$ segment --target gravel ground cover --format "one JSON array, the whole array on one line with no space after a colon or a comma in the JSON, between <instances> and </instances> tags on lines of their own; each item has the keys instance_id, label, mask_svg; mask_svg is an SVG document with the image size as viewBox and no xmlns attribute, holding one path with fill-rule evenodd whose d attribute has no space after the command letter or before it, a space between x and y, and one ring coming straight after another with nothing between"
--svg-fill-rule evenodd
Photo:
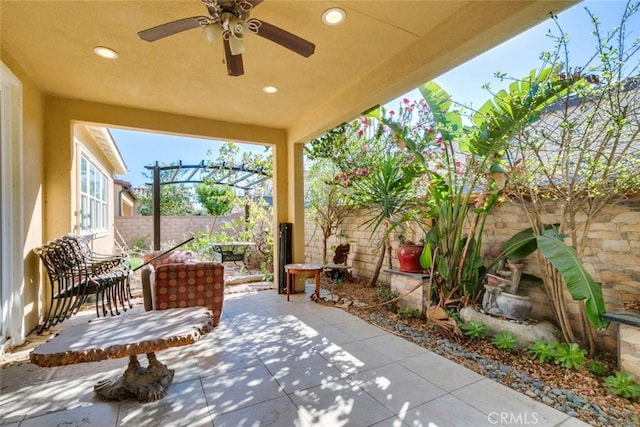
<instances>
[{"instance_id":1,"label":"gravel ground cover","mask_svg":"<svg viewBox=\"0 0 640 427\"><path fill-rule=\"evenodd\" d=\"M506 352L495 348L488 339L453 342L439 335L435 329L420 319L402 319L397 313L382 306L370 308L365 307L381 304L375 288L367 287L364 281L353 279L337 284L323 278L323 293L332 301L345 298L353 302L348 311L378 326L405 338L501 383L530 397L595 426L640 426L640 403L610 394L602 384L606 376L598 376L589 371L586 367L576 370L567 369L550 363L542 363L530 359L525 351ZM611 375L616 369L616 361L612 355L599 355L598 360L604 363Z\"/></svg>"}]
</instances>

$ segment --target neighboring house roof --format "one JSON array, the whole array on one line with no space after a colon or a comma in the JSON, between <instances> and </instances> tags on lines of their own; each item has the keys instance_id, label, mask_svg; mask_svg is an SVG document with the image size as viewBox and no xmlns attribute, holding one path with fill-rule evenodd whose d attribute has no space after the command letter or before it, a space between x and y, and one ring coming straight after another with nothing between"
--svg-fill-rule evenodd
<instances>
[{"instance_id":1,"label":"neighboring house roof","mask_svg":"<svg viewBox=\"0 0 640 427\"><path fill-rule=\"evenodd\" d=\"M114 179L114 184L117 185L121 186L123 191L127 192L133 200L137 200L137 199L134 188L130 182L118 179Z\"/></svg>"},{"instance_id":2,"label":"neighboring house roof","mask_svg":"<svg viewBox=\"0 0 640 427\"><path fill-rule=\"evenodd\" d=\"M100 149L111 164L113 168L112 171L113 174L125 174L127 171L127 167L116 144L107 128L99 126L85 124L83 125L94 140Z\"/></svg>"}]
</instances>

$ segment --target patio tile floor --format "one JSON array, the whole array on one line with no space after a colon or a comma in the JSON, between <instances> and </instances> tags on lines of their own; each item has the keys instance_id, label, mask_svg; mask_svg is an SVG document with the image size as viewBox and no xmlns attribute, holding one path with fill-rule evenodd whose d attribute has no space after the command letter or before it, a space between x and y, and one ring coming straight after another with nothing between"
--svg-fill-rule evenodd
<instances>
[{"instance_id":1,"label":"patio tile floor","mask_svg":"<svg viewBox=\"0 0 640 427\"><path fill-rule=\"evenodd\" d=\"M176 371L167 397L157 402L142 404L134 400L104 403L93 396L93 384L101 379L117 375L124 371L127 359L122 359L54 368L40 368L27 363L0 370L0 421L3 426L205 426L301 426L416 426L491 426L529 424L544 426L578 426L586 424L489 379L483 377L436 354L377 328L342 310L311 302L309 287L306 294L292 294L290 303L274 290L226 295L221 324L195 345L159 351L158 358Z\"/></svg>"}]
</instances>

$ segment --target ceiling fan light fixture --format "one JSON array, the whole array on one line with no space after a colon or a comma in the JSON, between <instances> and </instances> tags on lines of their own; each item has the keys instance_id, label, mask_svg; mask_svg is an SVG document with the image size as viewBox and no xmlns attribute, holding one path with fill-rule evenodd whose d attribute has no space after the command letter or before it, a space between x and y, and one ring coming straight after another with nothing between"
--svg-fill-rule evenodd
<instances>
[{"instance_id":1,"label":"ceiling fan light fixture","mask_svg":"<svg viewBox=\"0 0 640 427\"><path fill-rule=\"evenodd\" d=\"M214 44L220 37L222 33L222 29L219 24L215 23L214 24L210 24L202 27L202 32L204 37L209 44Z\"/></svg>"},{"instance_id":2,"label":"ceiling fan light fixture","mask_svg":"<svg viewBox=\"0 0 640 427\"><path fill-rule=\"evenodd\" d=\"M242 36L238 37L233 33L231 33L229 39L229 47L232 55L236 56L237 55L241 55L245 50L244 44L243 44L242 40Z\"/></svg>"},{"instance_id":3,"label":"ceiling fan light fixture","mask_svg":"<svg viewBox=\"0 0 640 427\"><path fill-rule=\"evenodd\" d=\"M322 16L322 20L326 25L331 26L335 26L341 24L346 18L346 12L340 8L335 7L325 10Z\"/></svg>"},{"instance_id":4,"label":"ceiling fan light fixture","mask_svg":"<svg viewBox=\"0 0 640 427\"><path fill-rule=\"evenodd\" d=\"M278 88L277 87L268 85L262 88L262 91L268 94L273 94L278 92Z\"/></svg>"},{"instance_id":5,"label":"ceiling fan light fixture","mask_svg":"<svg viewBox=\"0 0 640 427\"><path fill-rule=\"evenodd\" d=\"M97 46L93 49L95 54L103 58L113 60L117 59L119 55L116 51L110 48L102 46Z\"/></svg>"}]
</instances>

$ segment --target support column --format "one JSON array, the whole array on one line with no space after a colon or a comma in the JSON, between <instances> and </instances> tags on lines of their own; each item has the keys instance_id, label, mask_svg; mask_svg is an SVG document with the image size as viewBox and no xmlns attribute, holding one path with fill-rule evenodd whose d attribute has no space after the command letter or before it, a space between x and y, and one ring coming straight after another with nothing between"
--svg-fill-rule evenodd
<instances>
[{"instance_id":1,"label":"support column","mask_svg":"<svg viewBox=\"0 0 640 427\"><path fill-rule=\"evenodd\" d=\"M157 161L153 168L153 191L152 195L153 211L153 225L154 247L154 251L160 250L161 235L160 226L161 215L160 208L160 200L161 196L160 187L160 169Z\"/></svg>"}]
</instances>

